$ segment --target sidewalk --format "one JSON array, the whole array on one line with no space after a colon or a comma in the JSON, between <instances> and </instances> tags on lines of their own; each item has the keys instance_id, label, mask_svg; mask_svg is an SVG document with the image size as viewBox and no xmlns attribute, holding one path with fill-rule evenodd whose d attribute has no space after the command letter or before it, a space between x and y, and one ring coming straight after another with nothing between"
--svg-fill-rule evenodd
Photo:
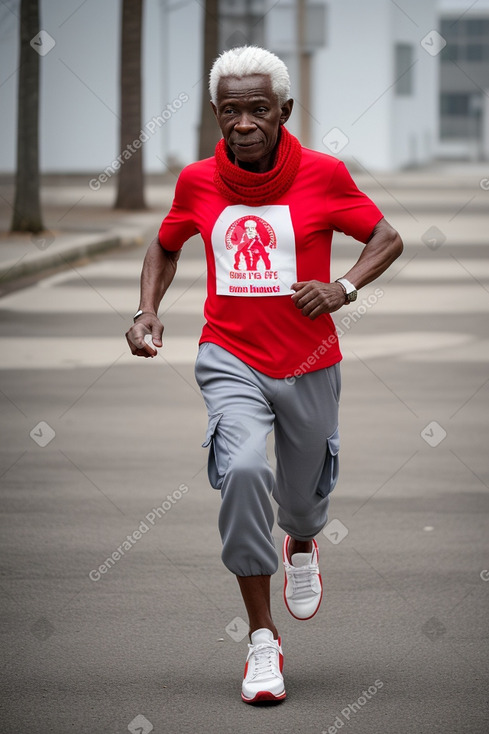
<instances>
[{"instance_id":1,"label":"sidewalk","mask_svg":"<svg viewBox=\"0 0 489 734\"><path fill-rule=\"evenodd\" d=\"M171 205L176 178L169 175L158 184L150 182L146 187L147 210L138 212L117 210L113 208L116 192L113 183L108 183L97 191L92 191L88 184L90 177L86 176L46 177L42 189L42 214L46 230L36 235L9 232L14 194L13 184L0 182L0 282L6 283L43 271L55 269L68 263L114 248L148 244L157 231L162 218Z\"/></svg>"}]
</instances>

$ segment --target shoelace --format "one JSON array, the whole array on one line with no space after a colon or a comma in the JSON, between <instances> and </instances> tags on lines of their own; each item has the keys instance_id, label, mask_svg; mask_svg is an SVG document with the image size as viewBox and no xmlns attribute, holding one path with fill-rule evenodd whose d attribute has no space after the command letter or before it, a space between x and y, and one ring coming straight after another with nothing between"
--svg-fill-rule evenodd
<instances>
[{"instance_id":1,"label":"shoelace","mask_svg":"<svg viewBox=\"0 0 489 734\"><path fill-rule=\"evenodd\" d=\"M295 567L289 564L288 565L288 571L292 572L287 576L292 582L292 593L294 597L301 596L302 594L309 595L311 591L312 582L314 578L318 576L319 572L317 565L308 565L299 567Z\"/></svg>"},{"instance_id":2,"label":"shoelace","mask_svg":"<svg viewBox=\"0 0 489 734\"><path fill-rule=\"evenodd\" d=\"M250 644L248 646L252 652L250 657L253 657L254 661L253 675L263 675L267 673L274 674L273 660L273 656L278 653L278 649L268 643L261 643L254 646Z\"/></svg>"}]
</instances>

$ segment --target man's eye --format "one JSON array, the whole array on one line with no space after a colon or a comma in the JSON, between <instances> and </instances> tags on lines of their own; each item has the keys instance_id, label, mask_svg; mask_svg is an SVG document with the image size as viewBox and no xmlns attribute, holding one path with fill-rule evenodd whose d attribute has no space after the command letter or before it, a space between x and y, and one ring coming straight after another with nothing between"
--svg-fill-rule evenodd
<instances>
[{"instance_id":1,"label":"man's eye","mask_svg":"<svg viewBox=\"0 0 489 734\"><path fill-rule=\"evenodd\" d=\"M232 108L226 108L223 110L223 114L229 115L234 113L234 109Z\"/></svg>"},{"instance_id":2,"label":"man's eye","mask_svg":"<svg viewBox=\"0 0 489 734\"><path fill-rule=\"evenodd\" d=\"M268 111L267 108L263 107L260 107L256 109L256 112L259 114L263 114L267 112Z\"/></svg>"}]
</instances>

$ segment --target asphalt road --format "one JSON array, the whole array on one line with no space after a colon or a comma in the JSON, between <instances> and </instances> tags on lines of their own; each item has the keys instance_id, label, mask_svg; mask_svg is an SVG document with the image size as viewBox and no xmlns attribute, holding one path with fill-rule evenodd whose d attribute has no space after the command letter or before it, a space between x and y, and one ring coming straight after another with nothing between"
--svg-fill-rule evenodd
<instances>
[{"instance_id":1,"label":"asphalt road","mask_svg":"<svg viewBox=\"0 0 489 734\"><path fill-rule=\"evenodd\" d=\"M342 331L343 367L341 477L332 499L330 525L318 538L326 594L320 612L311 622L300 623L288 615L282 602L282 572L273 577L273 610L284 644L287 700L278 707L248 707L240 701L241 677L247 650L243 609L236 582L221 563L216 520L220 496L208 486L203 441L207 415L192 374L205 288L205 270L199 240L189 242L163 311L167 337L162 354L152 361L131 357L122 336L138 303L138 276L144 250L109 254L7 294L0 300L2 441L0 445L3 669L2 682L3 731L96 734L132 732L265 734L407 733L480 733L488 731L487 603L489 590L488 515L488 362L489 262L487 258L487 193L474 182L443 190L432 183L371 192L406 239L405 254L382 279L363 291L356 306L335 316ZM359 249L339 236L334 249L334 275L340 276Z\"/></svg>"}]
</instances>

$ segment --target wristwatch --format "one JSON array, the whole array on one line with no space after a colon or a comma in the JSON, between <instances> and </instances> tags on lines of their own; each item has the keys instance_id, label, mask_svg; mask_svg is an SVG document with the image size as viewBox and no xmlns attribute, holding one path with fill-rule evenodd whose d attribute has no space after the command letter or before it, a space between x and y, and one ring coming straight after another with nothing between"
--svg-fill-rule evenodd
<instances>
[{"instance_id":1,"label":"wristwatch","mask_svg":"<svg viewBox=\"0 0 489 734\"><path fill-rule=\"evenodd\" d=\"M140 309L134 314L133 319L134 324L136 321L144 312L144 311Z\"/></svg>"},{"instance_id":2,"label":"wristwatch","mask_svg":"<svg viewBox=\"0 0 489 734\"><path fill-rule=\"evenodd\" d=\"M338 278L335 282L339 283L344 289L346 298L345 303L351 303L357 299L357 290L355 286L349 281L345 278Z\"/></svg>"}]
</instances>

